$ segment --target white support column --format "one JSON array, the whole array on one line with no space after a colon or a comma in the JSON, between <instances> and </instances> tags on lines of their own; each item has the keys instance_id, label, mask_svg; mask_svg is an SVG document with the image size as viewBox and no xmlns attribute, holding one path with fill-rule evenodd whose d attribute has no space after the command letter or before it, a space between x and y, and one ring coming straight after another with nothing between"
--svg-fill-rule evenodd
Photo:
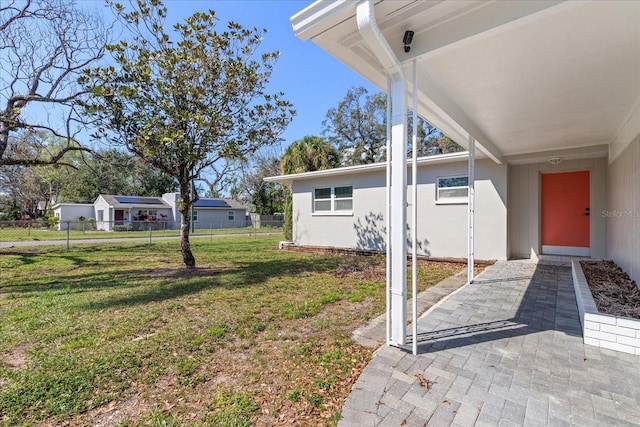
<instances>
[{"instance_id":1,"label":"white support column","mask_svg":"<svg viewBox=\"0 0 640 427\"><path fill-rule=\"evenodd\" d=\"M412 353L417 356L417 262L417 231L418 221L417 217L418 213L417 204L417 109L417 59L413 59L413 71L412 76L413 80L412 125L412 231L411 235L412 245Z\"/></svg>"},{"instance_id":2,"label":"white support column","mask_svg":"<svg viewBox=\"0 0 640 427\"><path fill-rule=\"evenodd\" d=\"M391 299L391 273L392 269L391 258L392 253L391 248L390 236L391 230L391 172L392 168L391 155L391 76L387 76L387 93L386 122L387 123L386 132L386 145L385 149L386 159L386 208L385 223L386 234L385 238L386 250L386 340L388 346L391 342L391 322L392 318Z\"/></svg>"},{"instance_id":3,"label":"white support column","mask_svg":"<svg viewBox=\"0 0 640 427\"><path fill-rule=\"evenodd\" d=\"M391 200L392 213L390 225L390 241L392 250L391 287L392 328L391 339L393 345L406 345L407 299L407 270L406 266L407 256L406 232L407 220L407 133L407 118L406 114L407 106L407 85L404 79L393 80L392 86L391 149L392 160L391 181L392 185Z\"/></svg>"},{"instance_id":4,"label":"white support column","mask_svg":"<svg viewBox=\"0 0 640 427\"><path fill-rule=\"evenodd\" d=\"M475 204L475 139L471 136L469 136L469 141L468 180L468 282L472 284L474 277L474 226Z\"/></svg>"},{"instance_id":5,"label":"white support column","mask_svg":"<svg viewBox=\"0 0 640 427\"><path fill-rule=\"evenodd\" d=\"M390 129L390 149L386 152L391 161L391 169L389 177L392 190L389 197L390 207L387 226L387 247L391 252L390 276L387 281L390 285L390 300L387 308L391 326L388 344L400 346L406 343L407 302L406 298L407 282L407 245L406 241L407 235L407 155L407 84L402 65L377 25L375 15L373 0L361 0L356 7L356 17L358 29L365 43L379 60L391 80L391 115L387 125Z\"/></svg>"}]
</instances>

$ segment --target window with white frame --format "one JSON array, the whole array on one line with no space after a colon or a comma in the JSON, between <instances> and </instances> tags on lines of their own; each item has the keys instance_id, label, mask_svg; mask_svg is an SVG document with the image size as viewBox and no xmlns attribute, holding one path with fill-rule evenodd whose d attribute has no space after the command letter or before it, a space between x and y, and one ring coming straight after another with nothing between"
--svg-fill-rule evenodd
<instances>
[{"instance_id":1,"label":"window with white frame","mask_svg":"<svg viewBox=\"0 0 640 427\"><path fill-rule=\"evenodd\" d=\"M234 221L235 219L235 211L228 211L228 220L230 221Z\"/></svg>"},{"instance_id":2,"label":"window with white frame","mask_svg":"<svg viewBox=\"0 0 640 427\"><path fill-rule=\"evenodd\" d=\"M197 222L198 220L198 212L197 210L193 210L192 215L192 220L193 222Z\"/></svg>"},{"instance_id":3,"label":"window with white frame","mask_svg":"<svg viewBox=\"0 0 640 427\"><path fill-rule=\"evenodd\" d=\"M102 210L97 210L97 221L104 221L104 210L100 209Z\"/></svg>"},{"instance_id":4,"label":"window with white frame","mask_svg":"<svg viewBox=\"0 0 640 427\"><path fill-rule=\"evenodd\" d=\"M453 176L449 177L441 177L437 179L437 201L441 203L464 203L468 202L468 176Z\"/></svg>"},{"instance_id":5,"label":"window with white frame","mask_svg":"<svg viewBox=\"0 0 640 427\"><path fill-rule=\"evenodd\" d=\"M353 208L353 186L336 186L338 187L314 188L313 210L320 213L327 212L350 212Z\"/></svg>"}]
</instances>

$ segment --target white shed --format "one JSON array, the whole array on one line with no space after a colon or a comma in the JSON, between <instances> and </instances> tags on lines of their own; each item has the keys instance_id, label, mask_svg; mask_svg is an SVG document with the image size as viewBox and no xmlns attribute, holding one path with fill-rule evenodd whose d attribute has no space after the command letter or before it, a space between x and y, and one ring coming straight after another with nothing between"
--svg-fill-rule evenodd
<instances>
[{"instance_id":1,"label":"white shed","mask_svg":"<svg viewBox=\"0 0 640 427\"><path fill-rule=\"evenodd\" d=\"M58 230L66 230L71 222L79 222L81 217L86 219L94 217L94 204L57 203L52 208L55 216L58 220Z\"/></svg>"}]
</instances>

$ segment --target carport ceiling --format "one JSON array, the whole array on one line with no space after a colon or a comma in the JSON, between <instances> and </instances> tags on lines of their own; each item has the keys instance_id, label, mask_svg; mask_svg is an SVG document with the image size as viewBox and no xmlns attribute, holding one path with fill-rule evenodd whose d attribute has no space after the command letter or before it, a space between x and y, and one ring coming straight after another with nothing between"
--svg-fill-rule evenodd
<instances>
[{"instance_id":1,"label":"carport ceiling","mask_svg":"<svg viewBox=\"0 0 640 427\"><path fill-rule=\"evenodd\" d=\"M375 8L378 25L399 59L407 65L416 57L419 69L419 113L464 146L469 133L481 142L483 151L499 156L538 152L547 150L609 144L640 103L640 1L557 2L553 1L377 1ZM291 19L299 38L310 39L382 89L386 89L386 74L360 36L356 21L356 2L315 3ZM415 31L410 53L404 53L402 40L405 30Z\"/></svg>"}]
</instances>

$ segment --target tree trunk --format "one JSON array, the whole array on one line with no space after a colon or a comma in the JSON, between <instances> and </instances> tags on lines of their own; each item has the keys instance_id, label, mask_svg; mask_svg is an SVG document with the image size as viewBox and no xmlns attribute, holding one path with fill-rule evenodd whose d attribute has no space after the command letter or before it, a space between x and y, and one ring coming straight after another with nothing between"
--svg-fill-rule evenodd
<instances>
[{"instance_id":1,"label":"tree trunk","mask_svg":"<svg viewBox=\"0 0 640 427\"><path fill-rule=\"evenodd\" d=\"M181 251L185 265L189 269L195 268L195 258L192 253L190 246L189 236L190 230L190 226L189 213L185 213L181 210L181 224L180 241Z\"/></svg>"},{"instance_id":2,"label":"tree trunk","mask_svg":"<svg viewBox=\"0 0 640 427\"><path fill-rule=\"evenodd\" d=\"M181 202L180 207L181 219L180 240L181 252L185 266L189 269L195 268L195 258L192 253L189 239L191 220L190 216L191 206L193 202L190 194L189 183L185 185L180 184L181 194Z\"/></svg>"}]
</instances>

